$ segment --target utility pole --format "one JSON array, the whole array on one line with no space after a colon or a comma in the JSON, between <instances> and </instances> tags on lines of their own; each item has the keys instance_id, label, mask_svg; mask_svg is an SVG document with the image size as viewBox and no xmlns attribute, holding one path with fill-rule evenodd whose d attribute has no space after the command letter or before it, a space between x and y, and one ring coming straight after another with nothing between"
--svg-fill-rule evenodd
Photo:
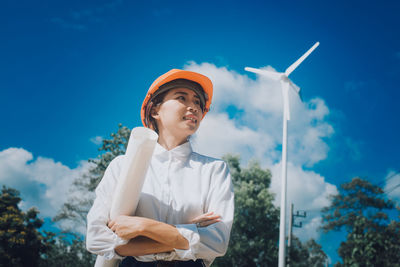
<instances>
[{"instance_id":1,"label":"utility pole","mask_svg":"<svg viewBox=\"0 0 400 267\"><path fill-rule=\"evenodd\" d=\"M287 267L289 267L291 262L290 261L290 254L291 242L292 236L293 218L293 210L294 206L292 202L291 205L289 220L288 238L288 248L287 252L288 262Z\"/></svg>"},{"instance_id":2,"label":"utility pole","mask_svg":"<svg viewBox=\"0 0 400 267\"><path fill-rule=\"evenodd\" d=\"M295 224L294 221L294 217L300 217L304 218L306 217L306 213L304 210L301 215L299 210L298 212L297 210L296 214L293 213L294 205L292 202L291 207L289 220L288 239L288 248L287 252L288 262L287 267L291 266L290 265L290 259L289 255L291 246L292 236L292 228L295 227L301 228L302 226L302 222L299 222L299 224Z\"/></svg>"}]
</instances>

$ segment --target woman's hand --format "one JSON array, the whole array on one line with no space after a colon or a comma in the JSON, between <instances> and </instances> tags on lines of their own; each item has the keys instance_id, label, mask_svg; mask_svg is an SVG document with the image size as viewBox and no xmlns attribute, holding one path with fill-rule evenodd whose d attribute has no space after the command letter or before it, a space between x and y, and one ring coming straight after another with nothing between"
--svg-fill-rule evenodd
<instances>
[{"instance_id":1,"label":"woman's hand","mask_svg":"<svg viewBox=\"0 0 400 267\"><path fill-rule=\"evenodd\" d=\"M204 214L203 214L193 219L190 223L196 224L197 227L206 227L210 225L221 221L221 216L216 214L213 213L215 212L209 212Z\"/></svg>"},{"instance_id":2,"label":"woman's hand","mask_svg":"<svg viewBox=\"0 0 400 267\"><path fill-rule=\"evenodd\" d=\"M141 217L133 216L129 216L121 215L116 218L108 223L108 227L120 237L124 239L131 239L136 237L140 235L143 230L144 225L143 227L142 219Z\"/></svg>"}]
</instances>

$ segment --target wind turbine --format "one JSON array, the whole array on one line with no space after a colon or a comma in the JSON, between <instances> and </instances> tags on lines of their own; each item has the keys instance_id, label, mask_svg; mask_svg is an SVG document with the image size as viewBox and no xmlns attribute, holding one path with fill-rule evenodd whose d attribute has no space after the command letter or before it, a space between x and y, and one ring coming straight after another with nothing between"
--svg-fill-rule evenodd
<instances>
[{"instance_id":1,"label":"wind turbine","mask_svg":"<svg viewBox=\"0 0 400 267\"><path fill-rule=\"evenodd\" d=\"M311 48L296 61L290 66L282 73L266 70L247 67L245 69L246 71L253 72L260 75L268 77L274 80L279 80L281 85L283 100L283 131L282 154L281 195L280 224L279 249L279 262L278 267L285 267L285 254L286 244L285 240L286 232L286 198L287 184L286 186L287 178L287 121L290 120L289 91L290 87L301 99L300 92L300 88L293 83L288 77L292 73L314 50L319 44L317 41Z\"/></svg>"}]
</instances>

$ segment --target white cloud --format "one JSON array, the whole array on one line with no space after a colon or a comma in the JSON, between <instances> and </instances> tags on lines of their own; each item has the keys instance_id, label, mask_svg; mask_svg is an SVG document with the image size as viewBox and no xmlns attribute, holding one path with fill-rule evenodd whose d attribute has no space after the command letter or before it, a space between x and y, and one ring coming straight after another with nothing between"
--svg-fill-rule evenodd
<instances>
[{"instance_id":1,"label":"white cloud","mask_svg":"<svg viewBox=\"0 0 400 267\"><path fill-rule=\"evenodd\" d=\"M230 119L226 113L213 113L207 115L207 119L204 119L197 134L194 139L193 145L198 152L201 153L216 157L220 157L228 152L235 154L240 154L241 158L249 159L254 157L261 158L267 153L275 153L274 148L275 145L270 136L265 136L261 133L251 129L249 127L237 125L234 120Z\"/></svg>"},{"instance_id":2,"label":"white cloud","mask_svg":"<svg viewBox=\"0 0 400 267\"><path fill-rule=\"evenodd\" d=\"M386 182L387 181L385 185L384 190L388 195L388 196L396 201L400 202L400 173L392 170L390 170L385 178Z\"/></svg>"},{"instance_id":3,"label":"white cloud","mask_svg":"<svg viewBox=\"0 0 400 267\"><path fill-rule=\"evenodd\" d=\"M214 85L213 103L210 111L204 119L194 140L194 148L198 152L216 157L220 157L227 153L239 154L244 164L251 158L255 158L260 161L261 165L270 169L273 175L271 189L276 195L276 203L279 207L280 197L280 192L282 128L282 99L280 86L278 82L257 76L253 79L246 75L242 75L224 67L218 67L213 64L189 62L184 69L198 72L210 77ZM294 93L290 96L291 110L291 118L289 122L288 157L288 206L293 202L296 210L307 210L308 216L303 220L303 227L301 231L294 230L294 233L302 239L318 238L319 234L316 229L320 226L321 217L320 211L322 207L329 205L328 195L337 193L336 186L326 182L324 177L314 172L303 169L327 158L329 150L326 140L335 132L332 126L327 120L330 112L323 99L315 98L302 103ZM273 70L269 65L266 69Z\"/></svg>"},{"instance_id":4,"label":"white cloud","mask_svg":"<svg viewBox=\"0 0 400 267\"><path fill-rule=\"evenodd\" d=\"M39 209L42 217L52 217L56 214L67 199L70 186L75 179L87 171L90 165L87 161L82 161L77 168L72 169L59 162L55 162L53 159L41 157L34 159L33 154L22 148L8 148L0 152L0 183L9 187L15 188L20 191L23 201L20 207L24 210L35 205Z\"/></svg>"},{"instance_id":5,"label":"white cloud","mask_svg":"<svg viewBox=\"0 0 400 267\"><path fill-rule=\"evenodd\" d=\"M337 193L337 187L325 181L324 177L312 171L302 169L301 166L295 165L289 162L287 165L287 199L288 203L294 203L298 209L305 210L319 210L323 207L329 205L328 196ZM276 204L279 205L280 197L281 173L281 162L270 167L273 178L271 182L271 189L276 195Z\"/></svg>"},{"instance_id":6,"label":"white cloud","mask_svg":"<svg viewBox=\"0 0 400 267\"><path fill-rule=\"evenodd\" d=\"M298 220L302 222L302 227L300 228L293 227L293 234L302 240L308 240L312 238L312 239L316 240L319 238L320 230L318 230L321 225L321 221L322 217L311 213L307 213L307 217L298 219ZM311 215L316 215L314 216L309 216Z\"/></svg>"},{"instance_id":7,"label":"white cloud","mask_svg":"<svg viewBox=\"0 0 400 267\"><path fill-rule=\"evenodd\" d=\"M303 240L311 238L316 239L319 234L317 231L321 222L321 217L320 210L324 207L330 205L329 196L338 193L336 186L325 181L325 178L315 172L302 169L301 166L295 165L289 162L287 168L287 218L289 218L289 211L291 203L294 203L294 211L301 210L307 212L307 217L298 220L303 222L303 228L298 231L294 230L294 234ZM273 165L270 169L272 174L271 191L276 194L275 205L280 206L281 188L281 163Z\"/></svg>"},{"instance_id":8,"label":"white cloud","mask_svg":"<svg viewBox=\"0 0 400 267\"><path fill-rule=\"evenodd\" d=\"M95 137L90 138L90 142L94 143L96 145L101 145L103 140L103 137L99 136L95 136Z\"/></svg>"}]
</instances>

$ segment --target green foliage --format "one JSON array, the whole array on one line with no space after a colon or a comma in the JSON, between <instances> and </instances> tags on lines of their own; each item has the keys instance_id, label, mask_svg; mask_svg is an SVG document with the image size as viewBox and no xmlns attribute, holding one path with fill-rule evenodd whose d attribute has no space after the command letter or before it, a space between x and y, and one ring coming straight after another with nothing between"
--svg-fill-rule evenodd
<instances>
[{"instance_id":1,"label":"green foliage","mask_svg":"<svg viewBox=\"0 0 400 267\"><path fill-rule=\"evenodd\" d=\"M57 236L56 234L50 232L46 232L45 240L47 248L46 253L42 255L40 265L40 267L50 267L54 266L65 267L76 267L74 266L90 267L94 266L95 260L96 259L95 255L91 254L86 251L85 244L81 237L72 234L72 238L67 236L61 235Z\"/></svg>"},{"instance_id":2,"label":"green foliage","mask_svg":"<svg viewBox=\"0 0 400 267\"><path fill-rule=\"evenodd\" d=\"M258 163L254 162L250 163L248 168L244 169L240 169L239 158L232 156L227 156L223 159L227 161L230 167L235 193L235 218L232 230L229 248L226 255L221 258L217 258L214 265L219 266L277 266L279 227L279 210L272 203L274 198L273 194L269 191L269 187L271 180L271 175L270 171L261 169Z\"/></svg>"},{"instance_id":3,"label":"green foliage","mask_svg":"<svg viewBox=\"0 0 400 267\"><path fill-rule=\"evenodd\" d=\"M54 233L50 232L40 232L43 221L37 217L39 213L38 209L32 208L25 212L21 211L17 205L22 201L17 190L3 186L0 198L0 266L28 266L33 267L37 266L41 267L54 266L65 267L88 266L94 266L95 257L86 251L85 244L79 236L73 234L68 238L62 234L58 236Z\"/></svg>"},{"instance_id":4,"label":"green foliage","mask_svg":"<svg viewBox=\"0 0 400 267\"><path fill-rule=\"evenodd\" d=\"M327 260L327 256L323 251L321 246L313 239L309 240L303 245L297 237L293 236L292 239L292 244L290 249L288 252L289 254L287 263L292 267L307 267L311 266L316 267L324 267Z\"/></svg>"},{"instance_id":5,"label":"green foliage","mask_svg":"<svg viewBox=\"0 0 400 267\"><path fill-rule=\"evenodd\" d=\"M322 227L325 231L336 230L343 228L349 231L352 231L357 218L364 215L367 227L376 227L385 222L388 218L384 210L389 210L394 208L394 203L390 200L386 200L383 190L380 187L373 185L367 181L357 177L350 182L342 184L340 193L332 197L332 204L328 207L323 208L321 212L325 213L323 220L326 224Z\"/></svg>"},{"instance_id":6,"label":"green foliage","mask_svg":"<svg viewBox=\"0 0 400 267\"><path fill-rule=\"evenodd\" d=\"M336 266L400 266L400 222L389 219L387 212L395 210L393 201L386 199L384 192L380 187L373 185L369 182L360 178L354 178L351 182L343 184L339 193L332 197L332 202L330 206L323 209L323 229L326 231L346 229L348 233L346 241L341 243L338 252L343 261L343 265L339 262Z\"/></svg>"},{"instance_id":7,"label":"green foliage","mask_svg":"<svg viewBox=\"0 0 400 267\"><path fill-rule=\"evenodd\" d=\"M378 230L370 228L367 220L363 217L359 217L355 219L354 230L348 234L346 242L342 243L338 251L343 260L343 266L400 266L400 222L393 222L386 227L382 227Z\"/></svg>"},{"instance_id":8,"label":"green foliage","mask_svg":"<svg viewBox=\"0 0 400 267\"><path fill-rule=\"evenodd\" d=\"M38 266L41 253L45 252L46 248L43 242L43 238L38 229L42 226L43 221L37 217L39 211L34 208L29 209L26 213L21 211L18 205L20 203L21 199L17 190L3 186L0 197L0 262L6 266Z\"/></svg>"},{"instance_id":9,"label":"green foliage","mask_svg":"<svg viewBox=\"0 0 400 267\"><path fill-rule=\"evenodd\" d=\"M131 131L130 129L126 127L119 123L117 132L111 134L111 139L104 139L102 146L99 150L105 152L97 157L97 159L91 159L88 161L94 163L94 167L90 171L90 175L82 181L78 180L76 184L84 187L89 191L94 191L103 176L106 169L110 162L116 157L125 153L128 143Z\"/></svg>"}]
</instances>

